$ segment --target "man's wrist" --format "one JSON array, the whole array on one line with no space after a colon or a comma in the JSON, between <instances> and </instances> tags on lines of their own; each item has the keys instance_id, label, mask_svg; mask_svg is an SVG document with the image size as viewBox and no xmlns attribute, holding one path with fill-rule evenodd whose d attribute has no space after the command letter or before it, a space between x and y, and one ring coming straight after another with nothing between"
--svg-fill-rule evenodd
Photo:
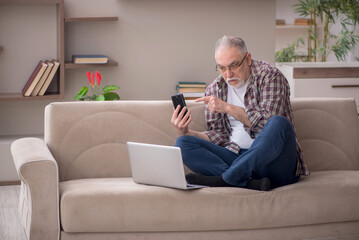
<instances>
[{"instance_id":1,"label":"man's wrist","mask_svg":"<svg viewBox=\"0 0 359 240\"><path fill-rule=\"evenodd\" d=\"M244 108L230 104L228 104L228 111L225 112L228 114L229 114L237 120L241 122L245 125L249 127L251 126L247 115Z\"/></svg>"},{"instance_id":2,"label":"man's wrist","mask_svg":"<svg viewBox=\"0 0 359 240\"><path fill-rule=\"evenodd\" d=\"M178 130L178 134L181 136L185 136L189 135L189 131L191 130L184 131L182 130Z\"/></svg>"},{"instance_id":3,"label":"man's wrist","mask_svg":"<svg viewBox=\"0 0 359 240\"><path fill-rule=\"evenodd\" d=\"M230 113L234 113L232 112L235 111L235 107L237 107L231 104L227 103L225 109L225 113L228 114L233 115Z\"/></svg>"}]
</instances>

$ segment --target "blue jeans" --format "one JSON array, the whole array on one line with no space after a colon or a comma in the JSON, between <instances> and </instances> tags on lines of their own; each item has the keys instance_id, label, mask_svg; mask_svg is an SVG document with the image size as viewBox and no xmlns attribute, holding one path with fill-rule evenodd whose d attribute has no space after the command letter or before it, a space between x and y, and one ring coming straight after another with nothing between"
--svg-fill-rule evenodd
<instances>
[{"instance_id":1,"label":"blue jeans","mask_svg":"<svg viewBox=\"0 0 359 240\"><path fill-rule=\"evenodd\" d=\"M273 116L266 124L262 130L257 136L249 149L241 149L238 155L224 147L221 147L210 142L193 136L182 136L177 139L175 145L181 148L183 160L185 165L194 172L200 174L208 176L217 176L222 175L224 181L229 184L240 187L245 187L250 178L257 179L268 177L271 181L272 188L278 187L294 183L298 181L299 177L295 175L297 164L296 137L292 125L285 117L279 116Z\"/></svg>"}]
</instances>

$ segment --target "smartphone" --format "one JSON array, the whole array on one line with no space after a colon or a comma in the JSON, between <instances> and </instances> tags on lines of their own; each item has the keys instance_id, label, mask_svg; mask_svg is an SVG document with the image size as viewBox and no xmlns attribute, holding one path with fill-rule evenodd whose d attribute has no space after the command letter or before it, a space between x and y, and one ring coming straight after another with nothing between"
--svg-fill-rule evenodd
<instances>
[{"instance_id":1,"label":"smartphone","mask_svg":"<svg viewBox=\"0 0 359 240\"><path fill-rule=\"evenodd\" d=\"M177 93L179 94L172 95L171 97L173 104L174 108L176 109L179 104L181 106L179 112L179 114L182 110L184 106L185 107L186 105L184 97L182 93ZM188 111L187 112L187 108L186 111L184 115L186 115Z\"/></svg>"}]
</instances>

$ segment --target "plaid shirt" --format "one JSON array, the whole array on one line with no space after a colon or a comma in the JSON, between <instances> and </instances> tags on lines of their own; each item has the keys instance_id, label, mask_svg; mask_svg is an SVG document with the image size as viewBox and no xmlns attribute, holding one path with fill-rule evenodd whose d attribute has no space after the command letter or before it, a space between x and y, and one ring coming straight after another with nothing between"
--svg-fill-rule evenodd
<instances>
[{"instance_id":1,"label":"plaid shirt","mask_svg":"<svg viewBox=\"0 0 359 240\"><path fill-rule=\"evenodd\" d=\"M245 110L249 120L251 127L244 126L245 129L252 138L255 138L263 128L268 120L273 116L278 115L286 117L294 128L294 120L290 103L290 89L287 80L279 70L262 61L252 60L251 70L251 74L244 98ZM213 114L205 107L205 115L208 131L204 132L209 138L212 143L225 147L234 152L239 154L240 148L236 143L230 141L231 132L231 128L227 114L217 113ZM213 95L226 102L227 102L228 85L220 74L206 89L205 96ZM301 148L297 138L297 153L298 159L296 175L309 175L309 171L304 162Z\"/></svg>"}]
</instances>

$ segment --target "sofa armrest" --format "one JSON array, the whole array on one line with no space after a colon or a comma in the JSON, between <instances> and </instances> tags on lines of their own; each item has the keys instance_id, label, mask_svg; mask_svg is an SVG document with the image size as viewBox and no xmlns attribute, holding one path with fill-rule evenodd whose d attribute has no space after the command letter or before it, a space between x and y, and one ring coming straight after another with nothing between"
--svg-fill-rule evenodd
<instances>
[{"instance_id":1,"label":"sofa armrest","mask_svg":"<svg viewBox=\"0 0 359 240\"><path fill-rule=\"evenodd\" d=\"M53 157L46 144L42 139L34 138L23 138L15 141L11 144L11 151L17 172L21 182L21 189L19 203L19 208L21 221L26 234L27 239L36 240L53 239L59 239L60 230L59 213L59 188L58 167L57 163Z\"/></svg>"}]
</instances>

